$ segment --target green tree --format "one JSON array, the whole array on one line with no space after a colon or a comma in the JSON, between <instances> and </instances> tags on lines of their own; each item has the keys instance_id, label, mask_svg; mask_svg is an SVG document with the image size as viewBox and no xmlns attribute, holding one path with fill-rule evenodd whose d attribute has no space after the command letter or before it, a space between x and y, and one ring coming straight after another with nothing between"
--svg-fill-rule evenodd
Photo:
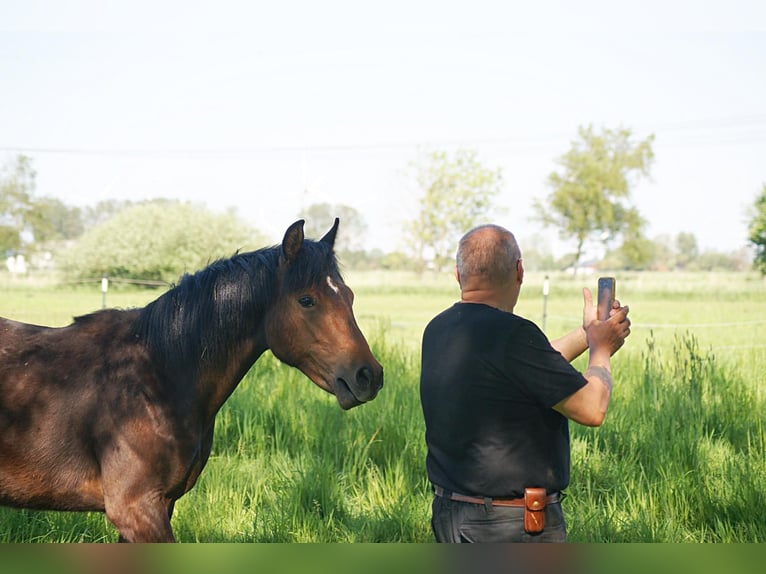
<instances>
[{"instance_id":1,"label":"green tree","mask_svg":"<svg viewBox=\"0 0 766 574\"><path fill-rule=\"evenodd\" d=\"M31 232L36 244L45 244L59 240L75 239L84 233L83 223L80 208L72 207L55 198L44 197L34 200L27 214L27 227Z\"/></svg>"},{"instance_id":2,"label":"green tree","mask_svg":"<svg viewBox=\"0 0 766 574\"><path fill-rule=\"evenodd\" d=\"M636 208L629 204L631 187L640 176L648 176L653 157L652 144L655 136L650 135L644 141L632 142L630 129L604 129L599 133L595 133L592 126L578 128L579 140L573 142L570 150L556 161L564 169L561 173L553 172L549 175L548 183L552 190L544 204L538 200L533 205L538 218L544 225L558 227L561 238L574 240L576 245L574 267L578 266L587 240L598 238L613 240L621 235L630 243L637 244L645 223Z\"/></svg>"},{"instance_id":3,"label":"green tree","mask_svg":"<svg viewBox=\"0 0 766 574\"><path fill-rule=\"evenodd\" d=\"M685 232L680 232L676 237L676 267L683 269L687 268L689 265L699 257L699 252L696 238L693 233Z\"/></svg>"},{"instance_id":4,"label":"green tree","mask_svg":"<svg viewBox=\"0 0 766 574\"><path fill-rule=\"evenodd\" d=\"M748 238L755 250L755 255L753 263L754 267L766 276L766 184L764 184L760 193L756 198L752 207L751 219L748 228Z\"/></svg>"},{"instance_id":5,"label":"green tree","mask_svg":"<svg viewBox=\"0 0 766 574\"><path fill-rule=\"evenodd\" d=\"M70 207L56 198L35 196L35 183L36 173L29 158L20 154L14 161L6 166L0 176L0 252L32 251L49 247L53 242L63 239L74 239L83 233L83 225L81 213L78 208Z\"/></svg>"},{"instance_id":6,"label":"green tree","mask_svg":"<svg viewBox=\"0 0 766 574\"><path fill-rule=\"evenodd\" d=\"M643 270L649 268L656 257L656 247L654 242L644 237L638 236L634 236L625 239L620 246L617 251L619 263L618 267L623 269L634 270Z\"/></svg>"},{"instance_id":7,"label":"green tree","mask_svg":"<svg viewBox=\"0 0 766 574\"><path fill-rule=\"evenodd\" d=\"M427 259L430 255L437 270L447 268L453 260L456 242L466 231L487 219L491 211L497 211L492 202L500 191L502 178L500 169L491 169L481 164L475 150L459 149L452 156L446 151L435 151L428 153L410 166L422 196L419 201L419 210L415 218L405 224L405 233L412 241L416 268L421 273L425 268Z\"/></svg>"},{"instance_id":8,"label":"green tree","mask_svg":"<svg viewBox=\"0 0 766 574\"><path fill-rule=\"evenodd\" d=\"M236 251L262 247L265 242L263 237L236 217L232 212L217 214L190 203L166 200L155 200L125 208L116 215L85 233L72 248L60 254L59 260L63 268L72 276L82 278L97 278L104 274L114 278L127 278L176 282L183 273L196 271L218 258L232 256Z\"/></svg>"},{"instance_id":9,"label":"green tree","mask_svg":"<svg viewBox=\"0 0 766 574\"><path fill-rule=\"evenodd\" d=\"M0 172L0 253L20 251L23 243L23 235L27 225L28 214L31 209L33 194L34 194L36 173L32 167L31 159L23 155L19 155L15 160L5 165Z\"/></svg>"},{"instance_id":10,"label":"green tree","mask_svg":"<svg viewBox=\"0 0 766 574\"><path fill-rule=\"evenodd\" d=\"M335 249L338 253L359 251L363 249L366 232L366 226L364 218L355 208L344 205L332 205L328 203L315 203L301 210L298 217L306 220L305 233L307 237L318 239L324 235L332 226L336 217L340 218L340 224L335 244Z\"/></svg>"}]
</instances>

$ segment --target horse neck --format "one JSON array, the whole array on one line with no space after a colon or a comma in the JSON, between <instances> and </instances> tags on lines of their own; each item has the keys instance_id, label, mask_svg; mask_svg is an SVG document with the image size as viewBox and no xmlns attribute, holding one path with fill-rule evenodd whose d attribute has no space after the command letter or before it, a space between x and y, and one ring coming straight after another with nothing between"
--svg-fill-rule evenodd
<instances>
[{"instance_id":1,"label":"horse neck","mask_svg":"<svg viewBox=\"0 0 766 574\"><path fill-rule=\"evenodd\" d=\"M194 400L196 404L195 411L201 414L202 418L207 421L211 420L236 388L246 374L267 348L262 336L256 335L241 339L238 347L231 350L227 355L224 363L205 363L201 364L194 382Z\"/></svg>"},{"instance_id":2,"label":"horse neck","mask_svg":"<svg viewBox=\"0 0 766 574\"><path fill-rule=\"evenodd\" d=\"M259 251L216 263L196 275L186 277L179 285L145 308L137 327L138 334L145 341L157 363L161 365L166 380L173 391L191 411L206 417L214 416L261 354L267 349L262 325L266 311L274 297L275 274L267 263L272 259Z\"/></svg>"}]
</instances>

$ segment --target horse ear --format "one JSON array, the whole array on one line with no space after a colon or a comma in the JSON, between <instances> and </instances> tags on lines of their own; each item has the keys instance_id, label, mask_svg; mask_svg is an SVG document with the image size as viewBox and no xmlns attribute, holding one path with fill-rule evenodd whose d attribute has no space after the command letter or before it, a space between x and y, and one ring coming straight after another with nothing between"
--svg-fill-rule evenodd
<instances>
[{"instance_id":1,"label":"horse ear","mask_svg":"<svg viewBox=\"0 0 766 574\"><path fill-rule=\"evenodd\" d=\"M320 241L328 244L333 248L334 244L339 224L339 218L336 217L334 221L333 227L324 235Z\"/></svg>"},{"instance_id":2,"label":"horse ear","mask_svg":"<svg viewBox=\"0 0 766 574\"><path fill-rule=\"evenodd\" d=\"M303 246L304 232L303 228L305 221L301 219L292 224L287 230L283 239L281 249L282 257L288 262L293 261Z\"/></svg>"}]
</instances>

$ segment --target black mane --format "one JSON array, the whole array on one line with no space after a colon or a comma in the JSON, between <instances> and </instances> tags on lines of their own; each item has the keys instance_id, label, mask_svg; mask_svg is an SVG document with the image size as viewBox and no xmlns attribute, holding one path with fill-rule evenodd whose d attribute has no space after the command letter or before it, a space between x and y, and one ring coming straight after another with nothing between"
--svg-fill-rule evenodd
<instances>
[{"instance_id":1,"label":"black mane","mask_svg":"<svg viewBox=\"0 0 766 574\"><path fill-rule=\"evenodd\" d=\"M268 308L279 297L277 271L282 247L278 245L251 252L237 254L230 258L218 260L196 273L184 275L177 285L142 309L134 328L134 335L142 340L167 372L183 372L209 362L225 361L235 342L253 331ZM331 248L323 243L306 240L295 261L288 267L283 284L286 292L294 292L317 284L328 275L340 280L337 263Z\"/></svg>"}]
</instances>

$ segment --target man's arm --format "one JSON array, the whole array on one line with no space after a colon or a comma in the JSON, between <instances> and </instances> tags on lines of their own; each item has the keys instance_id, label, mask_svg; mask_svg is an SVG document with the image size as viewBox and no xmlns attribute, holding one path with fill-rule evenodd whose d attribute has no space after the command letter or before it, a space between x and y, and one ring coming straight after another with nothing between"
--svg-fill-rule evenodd
<instances>
[{"instance_id":1,"label":"man's arm","mask_svg":"<svg viewBox=\"0 0 766 574\"><path fill-rule=\"evenodd\" d=\"M584 375L587 381L586 385L568 397L556 404L553 408L566 417L582 425L595 427L601 425L605 418L612 392L613 382L610 368L606 366L589 366Z\"/></svg>"},{"instance_id":2,"label":"man's arm","mask_svg":"<svg viewBox=\"0 0 766 574\"><path fill-rule=\"evenodd\" d=\"M551 346L555 349L569 362L571 362L582 354L586 350L588 349L586 331L582 326L578 326L577 328L563 336L551 341Z\"/></svg>"},{"instance_id":3,"label":"man's arm","mask_svg":"<svg viewBox=\"0 0 766 574\"><path fill-rule=\"evenodd\" d=\"M556 404L553 408L568 418L586 426L600 426L605 417L612 392L613 383L610 365L610 358L622 345L630 332L630 322L627 316L629 307L621 307L606 321L593 320L588 326L586 332L587 346L590 351L588 366L584 374L587 384L571 395Z\"/></svg>"}]
</instances>

